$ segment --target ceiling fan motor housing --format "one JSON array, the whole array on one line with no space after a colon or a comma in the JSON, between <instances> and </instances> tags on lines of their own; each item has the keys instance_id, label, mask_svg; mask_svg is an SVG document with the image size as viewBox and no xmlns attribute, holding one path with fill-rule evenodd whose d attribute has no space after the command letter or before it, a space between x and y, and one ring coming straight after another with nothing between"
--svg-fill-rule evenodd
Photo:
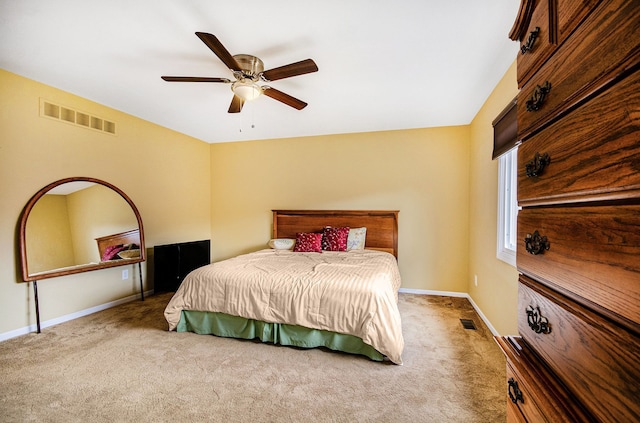
<instances>
[{"instance_id":1,"label":"ceiling fan motor housing","mask_svg":"<svg viewBox=\"0 0 640 423\"><path fill-rule=\"evenodd\" d=\"M264 65L261 59L257 57L251 55L243 54L238 54L233 56L236 61L242 70L242 75L237 79L250 79L255 82L259 80L260 75L264 70Z\"/></svg>"}]
</instances>

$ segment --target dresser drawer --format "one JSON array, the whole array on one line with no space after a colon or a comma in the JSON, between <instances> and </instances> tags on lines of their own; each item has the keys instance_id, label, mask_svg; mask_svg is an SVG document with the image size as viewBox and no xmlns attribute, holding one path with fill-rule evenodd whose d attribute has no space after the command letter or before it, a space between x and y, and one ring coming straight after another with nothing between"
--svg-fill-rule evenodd
<instances>
[{"instance_id":1,"label":"dresser drawer","mask_svg":"<svg viewBox=\"0 0 640 423\"><path fill-rule=\"evenodd\" d=\"M532 137L518 148L518 199L521 206L623 198L634 196L640 198L640 88L640 71L636 71L606 91Z\"/></svg>"},{"instance_id":2,"label":"dresser drawer","mask_svg":"<svg viewBox=\"0 0 640 423\"><path fill-rule=\"evenodd\" d=\"M535 403L534 398L531 394L532 390L526 380L518 375L512 367L508 363L506 372L507 378L507 386L508 406L514 406L518 408L519 412L527 421L538 422L550 422L550 419L546 418L543 412L538 405Z\"/></svg>"},{"instance_id":3,"label":"dresser drawer","mask_svg":"<svg viewBox=\"0 0 640 423\"><path fill-rule=\"evenodd\" d=\"M520 41L520 52L518 56L517 71L518 85L520 89L552 54L555 48L565 40L568 36L589 13L600 0L558 0L551 11L549 0L539 0L534 2L534 7L529 24Z\"/></svg>"},{"instance_id":4,"label":"dresser drawer","mask_svg":"<svg viewBox=\"0 0 640 423\"><path fill-rule=\"evenodd\" d=\"M593 421L576 402L572 395L548 370L531 349L520 337L497 337L496 341L507 358L505 391L506 389L508 416L513 415L510 421L517 421L567 423Z\"/></svg>"},{"instance_id":5,"label":"dresser drawer","mask_svg":"<svg viewBox=\"0 0 640 423\"><path fill-rule=\"evenodd\" d=\"M553 0L556 4L557 16L557 41L559 45L571 34L581 22L602 0Z\"/></svg>"},{"instance_id":6,"label":"dresser drawer","mask_svg":"<svg viewBox=\"0 0 640 423\"><path fill-rule=\"evenodd\" d=\"M553 18L550 16L549 1L536 1L528 26L520 42L520 52L517 59L517 76L519 89L524 84L551 54L556 47L553 42L555 38L555 34L550 33L550 20Z\"/></svg>"},{"instance_id":7,"label":"dresser drawer","mask_svg":"<svg viewBox=\"0 0 640 423\"><path fill-rule=\"evenodd\" d=\"M640 60L638 49L640 45L640 3L636 0L613 0L602 2L617 11L613 13L604 7L598 7L555 52L554 54L524 86L520 92L518 104L518 134L525 140L536 130L549 121L558 117L580 102L595 90L609 83Z\"/></svg>"},{"instance_id":8,"label":"dresser drawer","mask_svg":"<svg viewBox=\"0 0 640 423\"><path fill-rule=\"evenodd\" d=\"M518 213L517 267L519 271L548 285L585 304L597 304L610 314L612 319L618 319L632 330L640 331L640 205L602 206L551 208L525 208Z\"/></svg>"},{"instance_id":9,"label":"dresser drawer","mask_svg":"<svg viewBox=\"0 0 640 423\"><path fill-rule=\"evenodd\" d=\"M527 423L527 422L517 406L509 402L507 403L506 418L507 423Z\"/></svg>"},{"instance_id":10,"label":"dresser drawer","mask_svg":"<svg viewBox=\"0 0 640 423\"><path fill-rule=\"evenodd\" d=\"M594 313L525 277L521 277L519 287L519 302L518 329L523 338L547 364L586 408L601 421L640 421L640 386L638 382L640 375L640 339L635 335L606 320Z\"/></svg>"}]
</instances>

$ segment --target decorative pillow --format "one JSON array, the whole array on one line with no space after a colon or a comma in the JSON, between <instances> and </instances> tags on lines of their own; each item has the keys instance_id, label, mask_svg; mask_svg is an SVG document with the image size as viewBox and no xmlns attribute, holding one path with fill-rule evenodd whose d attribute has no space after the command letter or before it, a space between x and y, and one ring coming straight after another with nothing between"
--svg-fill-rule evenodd
<instances>
[{"instance_id":1,"label":"decorative pillow","mask_svg":"<svg viewBox=\"0 0 640 423\"><path fill-rule=\"evenodd\" d=\"M282 250L292 250L294 247L296 240L294 239L286 239L282 238L280 239L271 239L268 244L269 247L273 249Z\"/></svg>"},{"instance_id":2,"label":"decorative pillow","mask_svg":"<svg viewBox=\"0 0 640 423\"><path fill-rule=\"evenodd\" d=\"M349 232L349 227L340 227L336 228L330 227L326 227L323 229L322 240L322 249L328 251L347 251L347 240Z\"/></svg>"},{"instance_id":3,"label":"decorative pillow","mask_svg":"<svg viewBox=\"0 0 640 423\"><path fill-rule=\"evenodd\" d=\"M118 245L114 245L106 247L101 258L101 261L110 261L108 260L118 259L118 253L126 248L124 245L120 244Z\"/></svg>"},{"instance_id":4,"label":"decorative pillow","mask_svg":"<svg viewBox=\"0 0 640 423\"><path fill-rule=\"evenodd\" d=\"M352 250L360 250L364 249L365 245L366 237L366 227L359 228L350 228L347 241L347 251Z\"/></svg>"},{"instance_id":5,"label":"decorative pillow","mask_svg":"<svg viewBox=\"0 0 640 423\"><path fill-rule=\"evenodd\" d=\"M295 243L294 252L322 252L322 233L297 233Z\"/></svg>"}]
</instances>

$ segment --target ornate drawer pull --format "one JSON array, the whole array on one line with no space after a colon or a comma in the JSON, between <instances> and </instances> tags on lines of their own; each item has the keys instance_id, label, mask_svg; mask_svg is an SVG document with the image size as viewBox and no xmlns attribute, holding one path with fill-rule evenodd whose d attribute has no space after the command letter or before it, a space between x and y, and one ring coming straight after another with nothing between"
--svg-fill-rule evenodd
<instances>
[{"instance_id":1,"label":"ornate drawer pull","mask_svg":"<svg viewBox=\"0 0 640 423\"><path fill-rule=\"evenodd\" d=\"M537 84L531 96L526 102L526 110L530 112L538 111L542 106L544 102L546 95L550 92L551 88L551 84L547 81L541 86Z\"/></svg>"},{"instance_id":2,"label":"ornate drawer pull","mask_svg":"<svg viewBox=\"0 0 640 423\"><path fill-rule=\"evenodd\" d=\"M545 153L541 155L539 152L536 152L533 159L525 165L526 175L527 177L531 178L540 176L543 172L546 166L549 165L551 160L549 154Z\"/></svg>"},{"instance_id":3,"label":"ornate drawer pull","mask_svg":"<svg viewBox=\"0 0 640 423\"><path fill-rule=\"evenodd\" d=\"M526 42L521 46L521 54L525 54L530 51L531 51L540 31L540 27L536 27L533 31L531 31L528 37Z\"/></svg>"},{"instance_id":4,"label":"ornate drawer pull","mask_svg":"<svg viewBox=\"0 0 640 423\"><path fill-rule=\"evenodd\" d=\"M524 239L526 251L533 255L543 254L545 250L550 250L550 243L546 236L541 236L537 230L532 234L527 234Z\"/></svg>"},{"instance_id":5,"label":"ornate drawer pull","mask_svg":"<svg viewBox=\"0 0 640 423\"><path fill-rule=\"evenodd\" d=\"M530 305L526 309L527 317L527 321L529 326L535 333L542 334L547 334L551 333L551 326L546 317L542 316L539 307L534 307Z\"/></svg>"},{"instance_id":6,"label":"ornate drawer pull","mask_svg":"<svg viewBox=\"0 0 640 423\"><path fill-rule=\"evenodd\" d=\"M524 404L523 392L519 389L517 381L515 381L513 377L508 380L508 394L511 401L515 404L519 401Z\"/></svg>"}]
</instances>

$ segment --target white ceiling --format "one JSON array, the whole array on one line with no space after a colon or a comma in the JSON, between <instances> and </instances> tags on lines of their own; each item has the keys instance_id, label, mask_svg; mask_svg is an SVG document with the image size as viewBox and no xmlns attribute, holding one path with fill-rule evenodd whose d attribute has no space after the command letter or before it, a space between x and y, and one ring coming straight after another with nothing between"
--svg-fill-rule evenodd
<instances>
[{"instance_id":1,"label":"white ceiling","mask_svg":"<svg viewBox=\"0 0 640 423\"><path fill-rule=\"evenodd\" d=\"M209 143L468 124L516 57L518 45L507 38L519 7L519 0L342 0L306 1L285 0L228 2L209 0L113 0L98 2L82 0L0 0L0 68L72 93L197 138ZM232 77L230 70L194 35L198 31L215 34L231 54L251 54L262 58L266 70L312 57L320 71L269 83L274 87L310 104L300 112L266 96L246 104L241 114L227 114L232 95L228 84L164 82L160 75Z\"/></svg>"}]
</instances>

